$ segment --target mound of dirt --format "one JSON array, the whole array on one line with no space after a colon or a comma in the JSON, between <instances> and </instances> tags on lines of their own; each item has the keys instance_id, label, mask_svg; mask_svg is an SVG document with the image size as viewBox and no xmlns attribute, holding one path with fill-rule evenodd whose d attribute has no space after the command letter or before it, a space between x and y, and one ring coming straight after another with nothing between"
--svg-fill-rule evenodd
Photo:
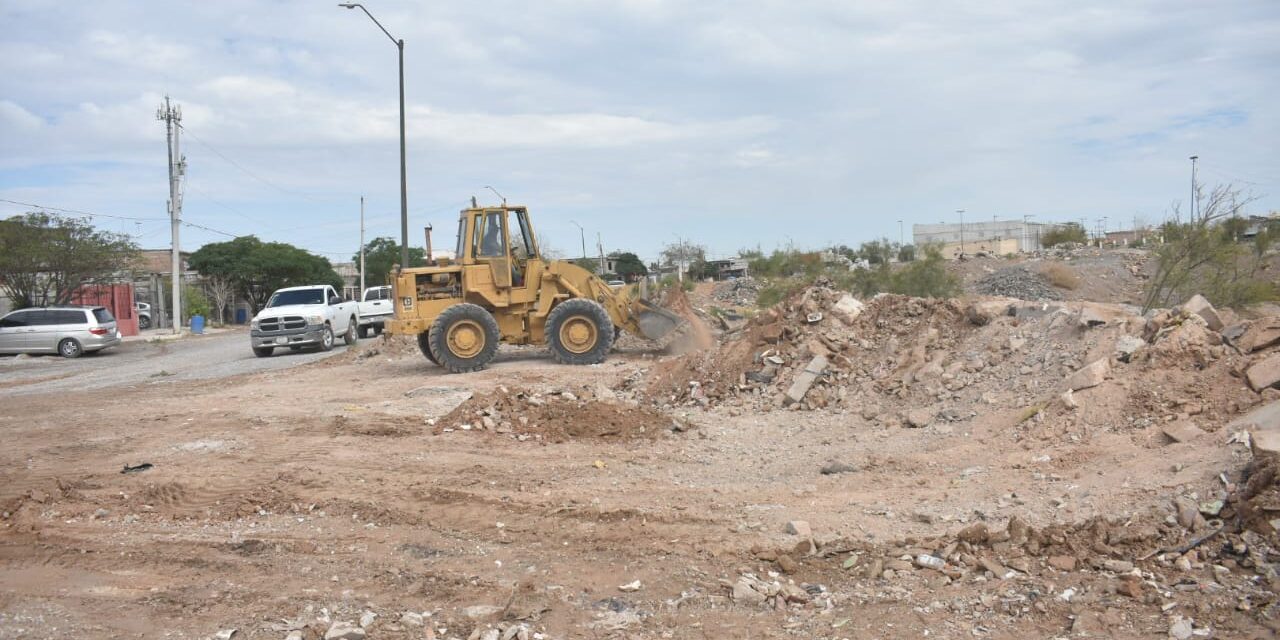
<instances>
[{"instance_id":1,"label":"mound of dirt","mask_svg":"<svg viewBox=\"0 0 1280 640\"><path fill-rule=\"evenodd\" d=\"M651 408L598 399L582 399L569 392L539 394L524 390L501 389L494 394L473 397L436 422L434 427L437 434L449 431L483 431L512 437L522 441L531 439L547 442L561 442L571 439L592 438L621 440L655 438L672 431L680 432L688 430L689 425Z\"/></svg>"}]
</instances>

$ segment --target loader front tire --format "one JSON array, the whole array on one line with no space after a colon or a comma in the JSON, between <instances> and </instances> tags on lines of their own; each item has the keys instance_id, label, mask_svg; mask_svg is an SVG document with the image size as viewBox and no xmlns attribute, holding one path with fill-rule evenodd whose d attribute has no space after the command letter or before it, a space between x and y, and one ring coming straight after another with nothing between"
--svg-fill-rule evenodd
<instances>
[{"instance_id":1,"label":"loader front tire","mask_svg":"<svg viewBox=\"0 0 1280 640\"><path fill-rule=\"evenodd\" d=\"M498 324L490 313L480 306L469 303L460 303L449 307L437 317L429 332L428 339L429 351L441 366L453 373L463 373L483 369L495 357L500 337Z\"/></svg>"},{"instance_id":2,"label":"loader front tire","mask_svg":"<svg viewBox=\"0 0 1280 640\"><path fill-rule=\"evenodd\" d=\"M417 335L417 343L420 350L427 359L434 364L439 365L439 362L435 355L431 353L429 339L429 332L424 332Z\"/></svg>"},{"instance_id":3,"label":"loader front tire","mask_svg":"<svg viewBox=\"0 0 1280 640\"><path fill-rule=\"evenodd\" d=\"M595 301L582 298L573 298L560 303L548 314L546 328L547 339L552 353L557 361L564 364L582 365L597 364L604 361L612 345L615 336L613 322L603 307Z\"/></svg>"}]
</instances>

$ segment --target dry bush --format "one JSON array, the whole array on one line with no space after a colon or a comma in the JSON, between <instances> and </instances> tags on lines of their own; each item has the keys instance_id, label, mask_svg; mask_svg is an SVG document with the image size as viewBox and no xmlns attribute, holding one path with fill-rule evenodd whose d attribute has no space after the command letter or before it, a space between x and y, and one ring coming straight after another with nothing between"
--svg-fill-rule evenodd
<instances>
[{"instance_id":1,"label":"dry bush","mask_svg":"<svg viewBox=\"0 0 1280 640\"><path fill-rule=\"evenodd\" d=\"M1080 278L1072 268L1062 264L1050 264L1041 270L1041 275L1045 277L1049 283L1056 287L1069 290L1074 290L1078 288L1080 284Z\"/></svg>"}]
</instances>

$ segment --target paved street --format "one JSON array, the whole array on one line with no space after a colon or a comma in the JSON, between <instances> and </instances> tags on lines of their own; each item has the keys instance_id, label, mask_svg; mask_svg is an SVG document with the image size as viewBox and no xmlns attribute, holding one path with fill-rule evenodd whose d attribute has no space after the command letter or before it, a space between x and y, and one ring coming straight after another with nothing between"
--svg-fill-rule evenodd
<instances>
[{"instance_id":1,"label":"paved street","mask_svg":"<svg viewBox=\"0 0 1280 640\"><path fill-rule=\"evenodd\" d=\"M53 355L24 357L0 356L0 398L36 393L144 385L157 382L199 381L267 370L285 369L342 353L347 348L340 341L331 352L278 350L272 358L258 358L251 352L246 329L213 335L188 337L180 340L162 342L132 341L102 352L75 359L66 359Z\"/></svg>"}]
</instances>

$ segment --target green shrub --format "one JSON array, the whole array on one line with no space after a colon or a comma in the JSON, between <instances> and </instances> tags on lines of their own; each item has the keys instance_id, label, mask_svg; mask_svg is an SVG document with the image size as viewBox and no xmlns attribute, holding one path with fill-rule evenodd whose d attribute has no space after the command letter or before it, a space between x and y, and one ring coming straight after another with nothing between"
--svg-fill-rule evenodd
<instances>
[{"instance_id":1,"label":"green shrub","mask_svg":"<svg viewBox=\"0 0 1280 640\"><path fill-rule=\"evenodd\" d=\"M1041 244L1045 247L1049 247L1068 242L1084 244L1088 242L1087 234L1084 228L1078 223L1068 223L1055 227L1041 235Z\"/></svg>"}]
</instances>

